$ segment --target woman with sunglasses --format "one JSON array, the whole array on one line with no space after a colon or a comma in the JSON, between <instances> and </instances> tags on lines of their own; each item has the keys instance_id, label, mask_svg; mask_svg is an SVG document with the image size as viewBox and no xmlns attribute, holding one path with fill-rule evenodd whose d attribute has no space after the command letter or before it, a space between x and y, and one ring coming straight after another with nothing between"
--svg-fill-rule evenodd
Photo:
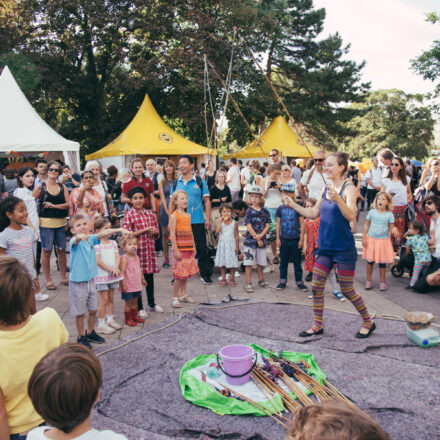
<instances>
[{"instance_id":1,"label":"woman with sunglasses","mask_svg":"<svg viewBox=\"0 0 440 440\"><path fill-rule=\"evenodd\" d=\"M440 178L439 180L440 172L440 161L437 159L435 159L431 161L431 175L424 183L424 187L428 193L431 193L438 196L440 195Z\"/></svg>"},{"instance_id":2,"label":"woman with sunglasses","mask_svg":"<svg viewBox=\"0 0 440 440\"><path fill-rule=\"evenodd\" d=\"M94 229L94 223L97 218L104 216L105 211L104 210L103 201L99 193L93 188L95 183L95 177L93 171L84 171L81 176L82 182L79 188L73 189L70 196L70 203L69 216L71 217L76 214L81 214L87 217L89 233L93 233Z\"/></svg>"},{"instance_id":3,"label":"woman with sunglasses","mask_svg":"<svg viewBox=\"0 0 440 440\"><path fill-rule=\"evenodd\" d=\"M409 182L407 177L403 160L399 157L395 156L391 162L389 171L387 177L382 180L381 190L390 193L392 197L394 206L393 211L395 222L395 227L397 228L399 235L393 234L392 241L395 252L401 246L402 238L406 231L405 211L409 203L412 203L412 194Z\"/></svg>"},{"instance_id":4,"label":"woman with sunglasses","mask_svg":"<svg viewBox=\"0 0 440 440\"><path fill-rule=\"evenodd\" d=\"M67 212L69 205L69 196L68 189L62 184L58 182L61 171L61 165L57 162L53 161L48 164L48 176L46 181L42 186L37 202L39 210L40 224L40 233L42 249L42 265L43 271L46 281L46 288L49 290L55 290L56 288L51 279L50 270L50 258L54 244L56 246L58 261L61 277L61 284L67 286L68 282L66 275L66 239L65 228L67 224Z\"/></svg>"}]
</instances>

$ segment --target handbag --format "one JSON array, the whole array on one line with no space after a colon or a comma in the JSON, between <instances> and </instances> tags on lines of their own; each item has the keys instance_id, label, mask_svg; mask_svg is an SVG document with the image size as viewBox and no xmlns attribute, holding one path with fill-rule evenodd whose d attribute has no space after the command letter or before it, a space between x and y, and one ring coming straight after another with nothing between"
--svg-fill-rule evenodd
<instances>
[{"instance_id":1,"label":"handbag","mask_svg":"<svg viewBox=\"0 0 440 440\"><path fill-rule=\"evenodd\" d=\"M109 220L111 224L112 228L119 228L120 224L118 216L118 212L117 208L113 205L112 199L107 189L102 181L101 180L101 184L103 188L105 195L105 201L106 205L109 215Z\"/></svg>"}]
</instances>

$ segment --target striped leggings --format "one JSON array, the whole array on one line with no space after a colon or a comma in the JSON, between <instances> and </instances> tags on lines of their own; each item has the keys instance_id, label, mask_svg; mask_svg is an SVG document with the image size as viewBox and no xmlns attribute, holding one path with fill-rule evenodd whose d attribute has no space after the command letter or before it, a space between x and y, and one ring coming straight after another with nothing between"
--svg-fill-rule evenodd
<instances>
[{"instance_id":1,"label":"striped leggings","mask_svg":"<svg viewBox=\"0 0 440 440\"><path fill-rule=\"evenodd\" d=\"M313 331L319 331L323 326L324 292L326 281L333 266L336 265L340 285L342 294L350 301L360 314L363 320L363 327L369 329L372 325L372 321L362 297L354 290L354 279L355 263L335 263L332 258L325 256L317 256L315 262L313 270L313 277L312 288L313 300L314 320Z\"/></svg>"},{"instance_id":2,"label":"striped leggings","mask_svg":"<svg viewBox=\"0 0 440 440\"><path fill-rule=\"evenodd\" d=\"M410 286L414 286L416 283L420 275L420 274L424 267L429 266L431 262L415 262L413 269L412 276L410 282Z\"/></svg>"}]
</instances>

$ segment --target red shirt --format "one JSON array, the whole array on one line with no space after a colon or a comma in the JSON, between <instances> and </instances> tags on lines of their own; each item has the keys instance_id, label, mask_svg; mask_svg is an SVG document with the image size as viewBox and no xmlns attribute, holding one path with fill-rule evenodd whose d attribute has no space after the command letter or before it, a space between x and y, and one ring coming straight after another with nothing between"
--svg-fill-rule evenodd
<instances>
[{"instance_id":1,"label":"red shirt","mask_svg":"<svg viewBox=\"0 0 440 440\"><path fill-rule=\"evenodd\" d=\"M122 194L128 196L131 189L139 186L145 189L146 193L145 204L144 202L144 207L148 209L151 207L151 203L150 194L154 192L154 187L153 183L149 177L143 176L142 180L140 183L136 177L132 177L130 181L122 184Z\"/></svg>"}]
</instances>

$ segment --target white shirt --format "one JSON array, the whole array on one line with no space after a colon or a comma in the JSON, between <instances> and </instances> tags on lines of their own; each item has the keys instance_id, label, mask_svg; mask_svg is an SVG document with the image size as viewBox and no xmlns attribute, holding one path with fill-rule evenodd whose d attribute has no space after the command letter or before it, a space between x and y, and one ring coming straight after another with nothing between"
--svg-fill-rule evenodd
<instances>
[{"instance_id":1,"label":"white shirt","mask_svg":"<svg viewBox=\"0 0 440 440\"><path fill-rule=\"evenodd\" d=\"M371 181L376 187L380 187L381 186L382 178L382 170L379 166L376 168L372 167L371 169L367 171L366 176L366 178L371 180ZM374 189L371 185L367 185L367 189Z\"/></svg>"},{"instance_id":2,"label":"white shirt","mask_svg":"<svg viewBox=\"0 0 440 440\"><path fill-rule=\"evenodd\" d=\"M325 183L322 176L320 174L317 169L313 168L310 170L305 171L301 180L301 184L305 187L307 187L309 192L308 197L313 199L319 200L322 194L322 192L325 186ZM309 183L307 183L309 179L310 172L314 169L315 170L312 175L310 179Z\"/></svg>"},{"instance_id":3,"label":"white shirt","mask_svg":"<svg viewBox=\"0 0 440 440\"><path fill-rule=\"evenodd\" d=\"M392 199L394 206L406 206L408 203L407 185L405 185L401 182L393 182L390 178L385 178L382 182L385 188L388 193L393 193Z\"/></svg>"},{"instance_id":4,"label":"white shirt","mask_svg":"<svg viewBox=\"0 0 440 440\"><path fill-rule=\"evenodd\" d=\"M39 235L39 219L37 209L37 203L32 195L32 191L27 188L22 187L15 190L13 195L18 198L24 201L30 220L36 231Z\"/></svg>"},{"instance_id":5,"label":"white shirt","mask_svg":"<svg viewBox=\"0 0 440 440\"><path fill-rule=\"evenodd\" d=\"M105 185L105 189L107 189L106 183L101 180L100 179L100 183L97 185L92 187L98 192L103 202L104 210L104 216L108 218L109 214L106 201L106 192L104 189L103 185Z\"/></svg>"},{"instance_id":6,"label":"white shirt","mask_svg":"<svg viewBox=\"0 0 440 440\"><path fill-rule=\"evenodd\" d=\"M432 255L439 259L440 257L440 217L438 217L436 221L432 218L431 217L430 228L430 232L435 231L434 238L435 236L435 249Z\"/></svg>"},{"instance_id":7,"label":"white shirt","mask_svg":"<svg viewBox=\"0 0 440 440\"><path fill-rule=\"evenodd\" d=\"M278 189L270 188L268 189L271 180L270 177L267 177L264 185L265 191L268 190L268 191L265 197L265 208L275 209L279 207L283 202L282 199L282 195L281 191L277 188Z\"/></svg>"},{"instance_id":8,"label":"white shirt","mask_svg":"<svg viewBox=\"0 0 440 440\"><path fill-rule=\"evenodd\" d=\"M240 191L241 187L240 176L240 171L238 167L239 166L234 165L229 168L227 175L227 180L231 179L231 180L228 184L228 186L231 192L233 191L235 192Z\"/></svg>"},{"instance_id":9,"label":"white shirt","mask_svg":"<svg viewBox=\"0 0 440 440\"><path fill-rule=\"evenodd\" d=\"M127 440L127 438L123 435L115 433L110 430L99 431L95 429L91 429L85 433L75 438L74 440ZM43 426L32 429L27 436L27 440L49 440L44 432L51 428L47 426Z\"/></svg>"},{"instance_id":10,"label":"white shirt","mask_svg":"<svg viewBox=\"0 0 440 440\"><path fill-rule=\"evenodd\" d=\"M301 175L302 173L300 168L296 166L295 165L292 169L291 173L291 177L295 180L298 186L301 180Z\"/></svg>"}]
</instances>

